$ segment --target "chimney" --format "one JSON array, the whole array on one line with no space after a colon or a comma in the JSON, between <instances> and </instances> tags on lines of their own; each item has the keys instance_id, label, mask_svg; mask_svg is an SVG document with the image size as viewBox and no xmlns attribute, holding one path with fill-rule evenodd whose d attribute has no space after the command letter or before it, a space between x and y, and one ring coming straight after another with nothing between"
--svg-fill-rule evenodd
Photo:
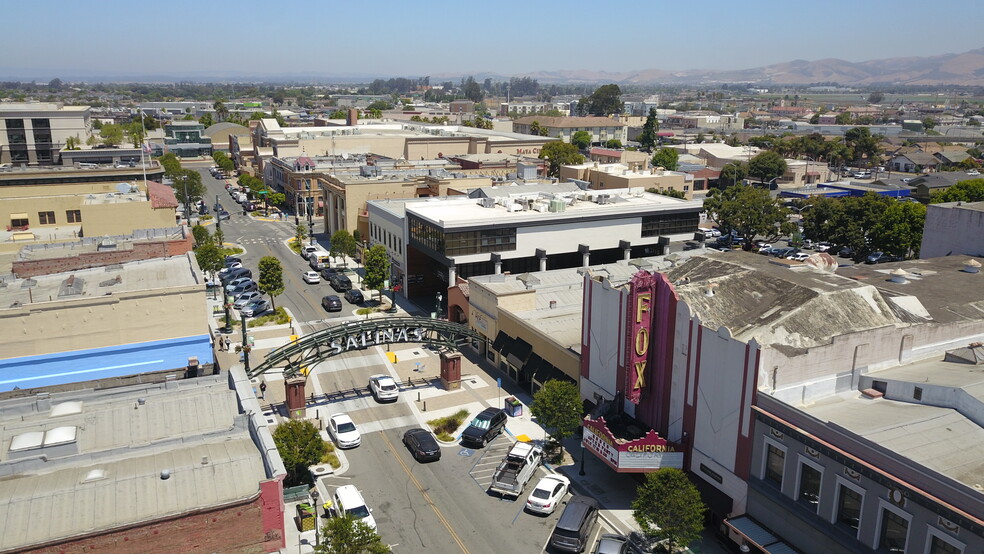
<instances>
[{"instance_id":1,"label":"chimney","mask_svg":"<svg viewBox=\"0 0 984 554\"><path fill-rule=\"evenodd\" d=\"M556 300L551 300L549 303L549 308L551 309L555 309L557 304Z\"/></svg>"},{"instance_id":2,"label":"chimney","mask_svg":"<svg viewBox=\"0 0 984 554\"><path fill-rule=\"evenodd\" d=\"M346 120L346 125L350 126L354 126L358 124L358 110L354 108L349 108Z\"/></svg>"}]
</instances>

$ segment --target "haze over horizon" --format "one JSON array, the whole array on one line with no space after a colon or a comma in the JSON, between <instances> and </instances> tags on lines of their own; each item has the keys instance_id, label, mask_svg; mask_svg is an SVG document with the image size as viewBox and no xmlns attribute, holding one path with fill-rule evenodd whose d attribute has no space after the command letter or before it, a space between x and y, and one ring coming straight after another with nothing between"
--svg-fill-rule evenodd
<instances>
[{"instance_id":1,"label":"haze over horizon","mask_svg":"<svg viewBox=\"0 0 984 554\"><path fill-rule=\"evenodd\" d=\"M696 14L644 0L632 0L606 5L582 2L525 2L502 0L495 4L428 3L411 6L386 0L368 6L351 3L327 4L289 0L275 5L248 0L229 5L179 0L163 5L108 0L96 4L42 0L4 5L5 20L22 24L6 26L0 45L7 54L0 62L0 80L156 75L195 76L254 75L258 78L288 75L412 76L491 73L505 75L570 70L617 72L650 69L679 70L738 70L791 61L836 58L852 62L886 58L960 53L984 46L974 32L955 31L984 27L984 10L970 0L941 1L939 23L920 17L907 26L898 21L927 11L927 4L913 0L849 2L845 0L805 1L793 4L769 0L750 0L739 7L727 0L708 0Z\"/></svg>"}]
</instances>

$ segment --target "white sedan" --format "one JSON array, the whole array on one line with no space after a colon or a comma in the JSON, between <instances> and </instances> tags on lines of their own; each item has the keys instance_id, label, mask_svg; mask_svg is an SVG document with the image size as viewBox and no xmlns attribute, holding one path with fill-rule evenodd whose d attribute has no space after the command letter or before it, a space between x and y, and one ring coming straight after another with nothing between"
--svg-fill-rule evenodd
<instances>
[{"instance_id":1,"label":"white sedan","mask_svg":"<svg viewBox=\"0 0 984 554\"><path fill-rule=\"evenodd\" d=\"M312 271L306 271L303 276L304 281L309 284L316 284L320 283L320 276L318 272Z\"/></svg>"},{"instance_id":2,"label":"white sedan","mask_svg":"<svg viewBox=\"0 0 984 554\"><path fill-rule=\"evenodd\" d=\"M802 262L809 258L811 256L805 252L798 252L786 258L790 260Z\"/></svg>"},{"instance_id":3,"label":"white sedan","mask_svg":"<svg viewBox=\"0 0 984 554\"><path fill-rule=\"evenodd\" d=\"M399 394L399 389L394 379L388 375L382 374L369 376L369 385L372 393L376 400L380 402L387 401L397 401Z\"/></svg>"},{"instance_id":4,"label":"white sedan","mask_svg":"<svg viewBox=\"0 0 984 554\"><path fill-rule=\"evenodd\" d=\"M527 500L526 507L529 511L542 514L548 515L553 513L564 498L568 491L570 484L570 480L565 476L558 474L551 474L542 478L537 484Z\"/></svg>"},{"instance_id":5,"label":"white sedan","mask_svg":"<svg viewBox=\"0 0 984 554\"><path fill-rule=\"evenodd\" d=\"M333 439L340 448L353 448L361 445L361 436L354 423L348 415L343 413L337 413L329 416L328 429L329 433Z\"/></svg>"}]
</instances>

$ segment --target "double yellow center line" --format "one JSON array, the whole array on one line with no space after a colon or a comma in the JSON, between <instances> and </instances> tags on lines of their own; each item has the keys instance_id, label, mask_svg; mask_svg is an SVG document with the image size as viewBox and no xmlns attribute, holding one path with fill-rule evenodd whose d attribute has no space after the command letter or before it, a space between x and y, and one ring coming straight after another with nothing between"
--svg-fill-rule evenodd
<instances>
[{"instance_id":1,"label":"double yellow center line","mask_svg":"<svg viewBox=\"0 0 984 554\"><path fill-rule=\"evenodd\" d=\"M396 449L384 431L380 434L393 453L395 458L418 490L423 498L432 509L438 518L446 528L449 534L464 554L469 554L469 551L455 531L450 523L440 510L424 488L414 475L402 458L396 451Z\"/></svg>"}]
</instances>

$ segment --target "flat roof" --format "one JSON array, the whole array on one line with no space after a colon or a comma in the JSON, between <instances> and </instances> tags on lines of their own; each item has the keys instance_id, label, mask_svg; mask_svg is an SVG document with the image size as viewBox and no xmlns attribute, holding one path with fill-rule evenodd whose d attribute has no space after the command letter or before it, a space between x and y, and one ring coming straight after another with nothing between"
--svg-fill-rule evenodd
<instances>
[{"instance_id":1,"label":"flat roof","mask_svg":"<svg viewBox=\"0 0 984 554\"><path fill-rule=\"evenodd\" d=\"M32 304L104 297L108 294L199 285L204 281L192 252L181 256L145 260L21 279L8 280L4 282L6 286L0 287L0 310L13 309ZM86 249L74 249L68 245L58 248L63 256L77 255ZM52 252L45 249L38 253L43 257L52 257Z\"/></svg>"},{"instance_id":2,"label":"flat roof","mask_svg":"<svg viewBox=\"0 0 984 554\"><path fill-rule=\"evenodd\" d=\"M910 398L905 401L885 397L876 399L866 397L856 390L818 400L806 406L796 406L799 410L822 421L833 423L930 469L976 489L984 478L984 428L954 408L922 404ZM984 373L981 365L966 364L935 359L920 361L895 368L872 372L865 375L874 379L905 382L929 389L936 387L953 389L966 398L978 405L977 412L984 401Z\"/></svg>"},{"instance_id":3,"label":"flat roof","mask_svg":"<svg viewBox=\"0 0 984 554\"><path fill-rule=\"evenodd\" d=\"M542 211L530 206L527 210L515 202L516 198L497 199L492 207L483 207L481 200L460 196L419 199L413 199L405 204L406 211L445 228L464 227L494 224L547 224L581 219L587 217L625 217L640 216L661 210L699 211L703 204L701 200L684 200L646 192L641 187L631 189L591 190L560 194L534 192L527 195ZM564 211L549 212L549 206L551 198L565 201ZM592 200L608 194L609 203L600 204Z\"/></svg>"},{"instance_id":4,"label":"flat roof","mask_svg":"<svg viewBox=\"0 0 984 554\"><path fill-rule=\"evenodd\" d=\"M0 550L16 550L56 540L62 540L248 500L259 494L259 482L267 478L261 453L250 438L245 414L239 414L237 397L224 376L208 376L192 380L108 389L53 393L46 399L27 397L0 401L0 481ZM57 428L75 428L75 437L65 434L63 444L20 453L15 464L7 447L16 435ZM69 410L58 410L67 403Z\"/></svg>"}]
</instances>

